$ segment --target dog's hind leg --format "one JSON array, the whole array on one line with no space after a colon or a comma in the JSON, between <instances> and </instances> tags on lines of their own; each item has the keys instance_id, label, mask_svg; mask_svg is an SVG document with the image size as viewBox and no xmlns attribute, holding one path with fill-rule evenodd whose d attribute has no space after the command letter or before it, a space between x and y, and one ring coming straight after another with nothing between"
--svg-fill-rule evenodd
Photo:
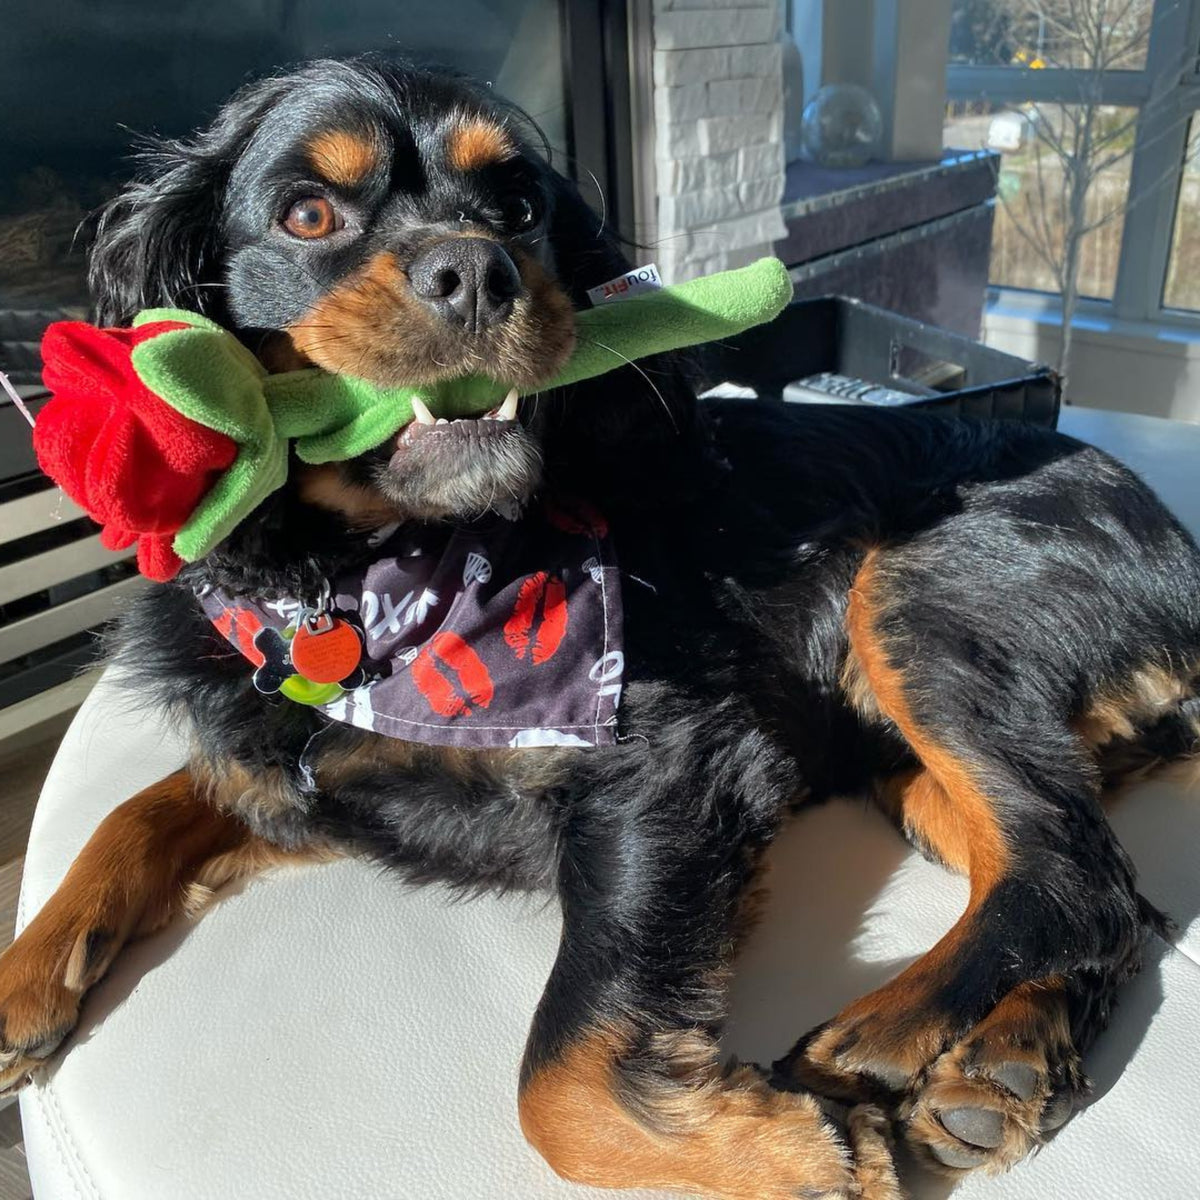
<instances>
[{"instance_id":1,"label":"dog's hind leg","mask_svg":"<svg viewBox=\"0 0 1200 1200\"><path fill-rule=\"evenodd\" d=\"M1108 1023L1117 990L1137 965L1136 954L1105 971L1085 970L1018 985L966 1034L915 1075L909 1091L889 1106L900 1117L908 1141L933 1160L934 1167L952 1168L952 1173L983 1167L995 1170L1014 1164L1067 1121L1089 1086L1080 1059ZM912 842L929 857L958 872L969 873L969 844L951 815L951 803L925 769L918 768L881 781L876 799ZM807 1041L787 1061L788 1075L837 1093L846 1087L845 1077L826 1079L807 1053ZM1155 925L1158 915L1146 910L1145 923ZM874 1094L869 1086L861 1094Z\"/></svg>"},{"instance_id":2,"label":"dog's hind leg","mask_svg":"<svg viewBox=\"0 0 1200 1200\"><path fill-rule=\"evenodd\" d=\"M1065 1122L1089 1087L1080 1060L1109 1022L1118 990L1139 964L1136 952L1103 968L1082 969L1019 985L1001 999L994 1009L917 1077L917 1083L898 1106L908 1141L953 1174L981 1167L994 1170L1014 1164ZM1085 746L1094 753L1105 787L1137 779L1168 766L1183 785L1200 784L1200 700L1196 694L1196 671L1185 667L1177 672L1140 669L1122 686L1092 699L1072 724ZM965 874L970 870L970 847L953 815L953 805L926 769L916 768L880 782L876 799L913 842L932 857ZM1161 917L1141 901L1144 925L1162 930Z\"/></svg>"},{"instance_id":3,"label":"dog's hind leg","mask_svg":"<svg viewBox=\"0 0 1200 1200\"><path fill-rule=\"evenodd\" d=\"M217 888L274 864L307 856L306 850L283 851L251 833L238 818L218 808L190 771L182 769L119 806L102 821L48 901L0 958L0 1089L11 1091L21 1086L76 1025L82 997L106 972L123 943L161 928L178 914L192 914L205 907Z\"/></svg>"},{"instance_id":4,"label":"dog's hind leg","mask_svg":"<svg viewBox=\"0 0 1200 1200\"><path fill-rule=\"evenodd\" d=\"M914 841L970 879L966 912L936 946L884 987L858 1000L806 1038L776 1067L782 1076L843 1099L876 1098L908 1118L908 1136L950 1170L1009 1166L1065 1119L1084 1084L1079 1055L1104 1022L1114 989L1137 968L1144 933L1158 918L1137 896L1132 865L1106 822L1100 803L1101 772L1070 720L1069 705L1054 699L1036 661L995 654L984 631L972 628L973 648L958 646L952 612L939 612L914 590L904 557L887 562L880 552L867 557L852 593L847 620L850 648L848 682L861 707L892 726L906 741L919 767L891 783L888 806Z\"/></svg>"}]
</instances>

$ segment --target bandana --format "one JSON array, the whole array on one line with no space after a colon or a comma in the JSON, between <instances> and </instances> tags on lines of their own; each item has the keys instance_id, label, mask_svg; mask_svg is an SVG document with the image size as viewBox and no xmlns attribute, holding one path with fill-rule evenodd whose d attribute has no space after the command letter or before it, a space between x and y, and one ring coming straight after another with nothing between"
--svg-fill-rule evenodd
<instances>
[{"instance_id":1,"label":"bandana","mask_svg":"<svg viewBox=\"0 0 1200 1200\"><path fill-rule=\"evenodd\" d=\"M374 536L377 557L369 565L330 581L326 602L313 611L296 599L252 601L211 589L198 597L206 614L222 634L254 665L254 683L262 691L315 707L329 718L410 742L475 748L614 745L624 664L619 576L605 520L584 506L547 506L544 512L484 527L443 531L392 527ZM327 678L308 663L331 663L336 683L313 681L305 672ZM317 644L338 652L313 655Z\"/></svg>"}]
</instances>

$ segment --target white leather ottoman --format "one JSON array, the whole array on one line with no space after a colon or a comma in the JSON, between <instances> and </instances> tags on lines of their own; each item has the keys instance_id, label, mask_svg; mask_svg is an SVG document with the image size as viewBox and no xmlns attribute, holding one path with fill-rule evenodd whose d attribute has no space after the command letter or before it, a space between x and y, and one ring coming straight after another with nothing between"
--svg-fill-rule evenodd
<instances>
[{"instance_id":1,"label":"white leather ottoman","mask_svg":"<svg viewBox=\"0 0 1200 1200\"><path fill-rule=\"evenodd\" d=\"M409 890L368 865L342 862L256 880L193 926L179 925L128 950L89 1000L69 1052L21 1097L27 1151L36 1200L530 1200L607 1196L558 1181L521 1139L514 1110L517 1069L527 1025L556 950L559 922L555 906L517 899L452 902L439 889ZM1134 790L1118 804L1113 818L1142 871L1144 891L1180 921L1178 945L1155 944L1145 973L1126 990L1113 1027L1088 1059L1097 1097L1041 1154L1006 1178L970 1180L957 1195L1002 1200L1194 1200L1200 1187L1200 796L1160 781ZM965 884L911 854L880 815L847 801L801 817L773 850L773 904L747 951L735 985L729 1051L765 1062L786 1051L797 1035L900 968L948 928L965 902ZM93 827L113 806L180 765L184 750L174 731L124 707L110 682L98 686L71 727L47 781L31 834L18 923L23 925L42 904ZM1067 410L1062 426L1111 450L1143 472L1195 531L1200 529L1200 429L1156 420ZM918 1198L944 1198L947 1184L921 1177L910 1181Z\"/></svg>"}]
</instances>

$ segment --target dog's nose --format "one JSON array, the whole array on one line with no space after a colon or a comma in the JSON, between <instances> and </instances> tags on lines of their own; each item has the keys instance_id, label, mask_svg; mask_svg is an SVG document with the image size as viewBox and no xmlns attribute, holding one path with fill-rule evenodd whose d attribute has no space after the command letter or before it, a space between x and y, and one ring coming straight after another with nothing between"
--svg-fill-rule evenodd
<instances>
[{"instance_id":1,"label":"dog's nose","mask_svg":"<svg viewBox=\"0 0 1200 1200\"><path fill-rule=\"evenodd\" d=\"M410 265L408 273L412 290L427 305L451 324L463 325L472 332L487 328L505 319L511 311L513 300L522 290L521 278L513 261L501 245L488 239L473 237L458 237L438 242L419 253Z\"/></svg>"}]
</instances>

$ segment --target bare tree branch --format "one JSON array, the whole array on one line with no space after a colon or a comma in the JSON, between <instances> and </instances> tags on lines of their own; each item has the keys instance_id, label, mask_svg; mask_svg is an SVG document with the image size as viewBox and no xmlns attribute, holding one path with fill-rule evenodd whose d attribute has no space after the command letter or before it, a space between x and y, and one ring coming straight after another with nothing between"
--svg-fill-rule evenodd
<instances>
[{"instance_id":1,"label":"bare tree branch","mask_svg":"<svg viewBox=\"0 0 1200 1200\"><path fill-rule=\"evenodd\" d=\"M1014 221L1012 226L1022 240L1026 242L1043 263L1056 277L1059 273L1056 258L1052 244L1039 240L1036 231L1037 221L1033 220L1033 228L1027 227L1019 221ZM1033 199L1026 194L1024 198L1027 211L1033 217Z\"/></svg>"},{"instance_id":2,"label":"bare tree branch","mask_svg":"<svg viewBox=\"0 0 1200 1200\"><path fill-rule=\"evenodd\" d=\"M1039 201L1039 210L1042 232L1047 247L1046 256L1048 260L1056 264L1056 260L1053 249L1055 239L1052 233L1050 223L1050 205L1047 198L1046 185L1043 156L1038 148L1034 152ZM1059 194L1061 200L1061 188Z\"/></svg>"},{"instance_id":3,"label":"bare tree branch","mask_svg":"<svg viewBox=\"0 0 1200 1200\"><path fill-rule=\"evenodd\" d=\"M1166 138L1174 135L1180 127L1191 122L1195 114L1190 111L1180 111L1153 134L1144 135L1135 143L1101 161L1094 169L1093 174L1097 176L1117 163L1131 157L1139 149L1151 148Z\"/></svg>"},{"instance_id":4,"label":"bare tree branch","mask_svg":"<svg viewBox=\"0 0 1200 1200\"><path fill-rule=\"evenodd\" d=\"M1093 141L1093 151L1098 154L1111 145L1135 131L1140 118L1140 113L1136 113L1133 117L1127 119L1120 124L1101 131L1096 134Z\"/></svg>"},{"instance_id":5,"label":"bare tree branch","mask_svg":"<svg viewBox=\"0 0 1200 1200\"><path fill-rule=\"evenodd\" d=\"M1123 217L1149 199L1156 195L1159 189L1178 178L1178 168L1171 167L1136 194L1130 194L1123 205L1116 207L1102 218L1086 226L1084 232L1089 233L1106 225L1119 218ZM1200 157L1200 145L1193 140L1185 156L1184 166Z\"/></svg>"},{"instance_id":6,"label":"bare tree branch","mask_svg":"<svg viewBox=\"0 0 1200 1200\"><path fill-rule=\"evenodd\" d=\"M1059 284L1064 322L1060 372L1068 373L1071 351L1071 321L1077 306L1085 252L1090 261L1095 249L1087 249L1087 239L1160 190L1177 171L1140 188L1140 194L1111 199L1135 150L1152 147L1157 140L1178 135L1179 121L1191 118L1188 112L1167 119L1163 105L1172 103L1181 74L1191 56L1189 47L1181 47L1179 70L1161 69L1149 95L1132 115L1105 103L1107 75L1114 70L1143 67L1161 10L1146 0L998 0L998 16L1008 37L1026 49L1021 60L1029 63L1036 37L1036 53L1046 64L1070 70L1076 96L1056 102L1024 105L1028 143L1024 154L1023 187L1016 196L1001 187L1000 196L1011 228Z\"/></svg>"}]
</instances>

